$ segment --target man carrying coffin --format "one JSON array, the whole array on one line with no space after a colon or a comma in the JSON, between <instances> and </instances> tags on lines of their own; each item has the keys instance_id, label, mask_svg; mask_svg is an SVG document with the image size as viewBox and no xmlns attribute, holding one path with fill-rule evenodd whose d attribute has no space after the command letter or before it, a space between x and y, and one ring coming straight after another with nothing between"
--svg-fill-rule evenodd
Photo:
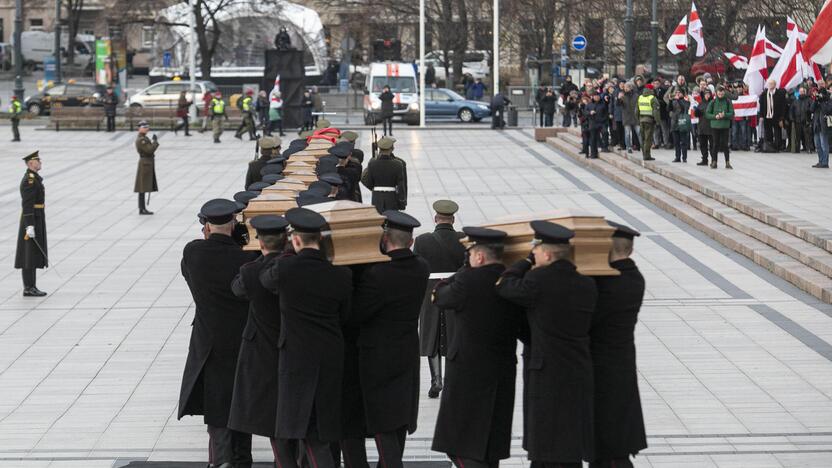
<instances>
[{"instance_id":1,"label":"man carrying coffin","mask_svg":"<svg viewBox=\"0 0 832 468\"><path fill-rule=\"evenodd\" d=\"M468 264L447 280L442 280L434 290L433 302L454 316L454 325L450 332L446 383L438 414L432 449L447 454L458 468L483 468L496 467L502 459L509 458L516 375L516 345L524 316L521 308L499 296L494 286L505 268L501 262L505 232L479 227L467 227L463 229L470 242Z\"/></svg>"}]
</instances>

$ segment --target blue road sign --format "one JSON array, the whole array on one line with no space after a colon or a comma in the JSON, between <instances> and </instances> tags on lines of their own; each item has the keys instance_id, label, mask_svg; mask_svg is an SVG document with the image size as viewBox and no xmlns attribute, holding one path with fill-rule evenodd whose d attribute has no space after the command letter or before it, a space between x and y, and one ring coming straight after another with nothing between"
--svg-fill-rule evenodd
<instances>
[{"instance_id":1,"label":"blue road sign","mask_svg":"<svg viewBox=\"0 0 832 468\"><path fill-rule=\"evenodd\" d=\"M574 50L579 51L584 50L587 45L587 40L585 36L579 34L573 37L571 45Z\"/></svg>"}]
</instances>

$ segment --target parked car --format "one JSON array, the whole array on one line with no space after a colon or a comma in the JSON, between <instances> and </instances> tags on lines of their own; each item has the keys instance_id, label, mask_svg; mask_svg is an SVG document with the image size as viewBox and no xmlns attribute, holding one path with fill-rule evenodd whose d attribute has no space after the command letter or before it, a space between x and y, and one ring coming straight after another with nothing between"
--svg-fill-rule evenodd
<instances>
[{"instance_id":1,"label":"parked car","mask_svg":"<svg viewBox=\"0 0 832 468\"><path fill-rule=\"evenodd\" d=\"M154 84L140 91L129 97L125 103L126 107L137 108L176 108L181 91L190 91L190 81L179 80L177 81L165 81ZM201 112L203 95L207 92L215 93L218 89L214 83L209 81L196 81L196 90L193 94L193 98L189 97L197 106L198 113Z\"/></svg>"},{"instance_id":2,"label":"parked car","mask_svg":"<svg viewBox=\"0 0 832 468\"><path fill-rule=\"evenodd\" d=\"M458 118L461 122L477 122L491 115L490 107L486 103L467 99L452 90L445 88L429 88L425 90L425 101L426 117Z\"/></svg>"},{"instance_id":3,"label":"parked car","mask_svg":"<svg viewBox=\"0 0 832 468\"><path fill-rule=\"evenodd\" d=\"M70 107L99 106L103 105L103 98L106 92L106 86L92 83L69 83L54 86L24 99L24 106L30 114L35 115L48 114L52 108L59 107Z\"/></svg>"}]
</instances>

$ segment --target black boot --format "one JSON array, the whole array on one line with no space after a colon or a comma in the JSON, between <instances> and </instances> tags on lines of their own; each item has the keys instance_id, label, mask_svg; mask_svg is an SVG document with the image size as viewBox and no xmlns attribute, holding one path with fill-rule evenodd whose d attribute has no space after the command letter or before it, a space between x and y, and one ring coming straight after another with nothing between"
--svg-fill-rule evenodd
<instances>
[{"instance_id":1,"label":"black boot","mask_svg":"<svg viewBox=\"0 0 832 468\"><path fill-rule=\"evenodd\" d=\"M428 393L429 398L437 398L443 388L441 360L441 356L437 353L436 355L428 358L428 361L431 374L431 386Z\"/></svg>"},{"instance_id":2,"label":"black boot","mask_svg":"<svg viewBox=\"0 0 832 468\"><path fill-rule=\"evenodd\" d=\"M47 295L48 294L44 292L33 286L32 287L24 288L23 292L23 296L26 297L42 297Z\"/></svg>"},{"instance_id":3,"label":"black boot","mask_svg":"<svg viewBox=\"0 0 832 468\"><path fill-rule=\"evenodd\" d=\"M138 202L139 214L142 215L152 215L153 213L146 209L145 193L139 193L138 196Z\"/></svg>"}]
</instances>

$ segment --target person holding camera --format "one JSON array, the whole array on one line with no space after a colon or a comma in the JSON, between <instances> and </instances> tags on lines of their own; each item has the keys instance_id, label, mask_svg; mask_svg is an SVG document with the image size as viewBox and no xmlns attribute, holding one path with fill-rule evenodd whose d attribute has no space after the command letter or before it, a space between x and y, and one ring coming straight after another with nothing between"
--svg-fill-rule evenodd
<instances>
[{"instance_id":1,"label":"person holding camera","mask_svg":"<svg viewBox=\"0 0 832 468\"><path fill-rule=\"evenodd\" d=\"M812 166L815 168L829 168L828 162L829 148L830 123L832 123L832 102L830 102L829 90L820 87L817 91L810 105L810 111L812 115L812 128L814 136L814 142L818 157L818 163Z\"/></svg>"},{"instance_id":2,"label":"person holding camera","mask_svg":"<svg viewBox=\"0 0 832 468\"><path fill-rule=\"evenodd\" d=\"M137 172L134 187L134 192L138 193L138 206L140 215L151 215L154 213L147 210L145 194L158 191L158 187L155 172L155 152L159 145L157 137L155 134L150 137L148 135L150 128L148 122L143 120L138 125L138 135L135 144L139 157Z\"/></svg>"}]
</instances>

